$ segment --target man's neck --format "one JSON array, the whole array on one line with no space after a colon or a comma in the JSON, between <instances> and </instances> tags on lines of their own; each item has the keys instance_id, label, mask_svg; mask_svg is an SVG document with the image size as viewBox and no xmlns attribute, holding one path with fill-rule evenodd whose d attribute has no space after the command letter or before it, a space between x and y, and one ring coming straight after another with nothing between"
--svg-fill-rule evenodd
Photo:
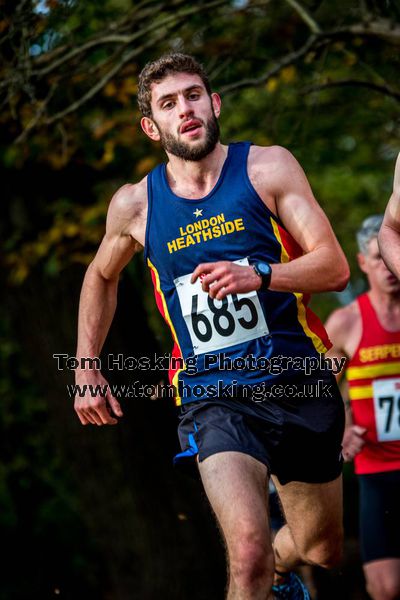
<instances>
[{"instance_id":1,"label":"man's neck","mask_svg":"<svg viewBox=\"0 0 400 600\"><path fill-rule=\"evenodd\" d=\"M397 292L392 294L390 293L386 293L374 288L371 288L368 293L369 293L370 299L373 305L379 314L386 315L400 315L400 294Z\"/></svg>"},{"instance_id":2,"label":"man's neck","mask_svg":"<svg viewBox=\"0 0 400 600\"><path fill-rule=\"evenodd\" d=\"M203 159L199 161L186 161L171 154L167 153L169 160L167 167L167 173L168 181L172 190L179 195L185 195L188 197L201 197L207 195L214 187L219 177L228 152L228 147L223 145L218 142L214 150Z\"/></svg>"}]
</instances>

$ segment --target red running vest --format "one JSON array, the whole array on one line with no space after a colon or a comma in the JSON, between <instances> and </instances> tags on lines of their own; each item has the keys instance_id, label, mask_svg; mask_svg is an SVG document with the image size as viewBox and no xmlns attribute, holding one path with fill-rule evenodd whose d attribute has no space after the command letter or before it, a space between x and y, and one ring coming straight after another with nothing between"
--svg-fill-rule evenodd
<instances>
[{"instance_id":1,"label":"red running vest","mask_svg":"<svg viewBox=\"0 0 400 600\"><path fill-rule=\"evenodd\" d=\"M362 450L355 458L355 473L366 474L396 470L400 469L400 331L391 332L384 329L381 325L367 293L357 298L362 320L362 337L353 358L348 362L347 375L353 420L353 423L368 429L364 437L366 442Z\"/></svg>"}]
</instances>

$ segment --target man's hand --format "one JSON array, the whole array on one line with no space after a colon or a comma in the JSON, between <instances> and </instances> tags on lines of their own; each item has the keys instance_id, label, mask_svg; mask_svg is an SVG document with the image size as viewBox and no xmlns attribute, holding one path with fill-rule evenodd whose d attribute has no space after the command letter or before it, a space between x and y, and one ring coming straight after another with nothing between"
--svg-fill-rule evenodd
<instances>
[{"instance_id":1,"label":"man's hand","mask_svg":"<svg viewBox=\"0 0 400 600\"><path fill-rule=\"evenodd\" d=\"M82 387L86 385L86 392L82 398L79 394L75 396L74 408L80 420L82 425L92 424L97 425L116 425L118 421L112 414L122 418L123 414L120 405L116 398L112 395L108 383L99 371L77 371L76 376L76 384ZM95 396L91 395L97 386L101 386L96 389L100 389L108 390L104 396L99 394Z\"/></svg>"},{"instance_id":2,"label":"man's hand","mask_svg":"<svg viewBox=\"0 0 400 600\"><path fill-rule=\"evenodd\" d=\"M350 462L361 450L365 443L363 436L367 430L366 428L356 425L351 425L345 429L342 445L343 445L343 452L342 452L345 462Z\"/></svg>"},{"instance_id":3,"label":"man's hand","mask_svg":"<svg viewBox=\"0 0 400 600\"><path fill-rule=\"evenodd\" d=\"M203 291L208 293L214 299L221 300L229 294L246 293L261 288L261 277L256 274L252 266L242 266L229 261L220 261L212 263L203 263L198 265L194 271L191 278L191 283L194 283L200 277Z\"/></svg>"}]
</instances>

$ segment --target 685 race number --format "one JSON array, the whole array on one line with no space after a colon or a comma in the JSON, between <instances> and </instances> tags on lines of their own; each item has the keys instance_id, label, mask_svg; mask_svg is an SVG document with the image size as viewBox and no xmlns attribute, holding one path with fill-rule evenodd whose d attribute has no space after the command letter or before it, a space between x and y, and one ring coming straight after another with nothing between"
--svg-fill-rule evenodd
<instances>
[{"instance_id":1,"label":"685 race number","mask_svg":"<svg viewBox=\"0 0 400 600\"><path fill-rule=\"evenodd\" d=\"M202 290L201 283L199 279L194 284L190 283L191 273L175 280L183 316L189 331L193 347L194 354L198 354L218 350L269 334L263 311L256 291L243 294L235 294L229 295L222 300L212 299L207 293ZM235 264L248 265L247 259L242 259Z\"/></svg>"}]
</instances>

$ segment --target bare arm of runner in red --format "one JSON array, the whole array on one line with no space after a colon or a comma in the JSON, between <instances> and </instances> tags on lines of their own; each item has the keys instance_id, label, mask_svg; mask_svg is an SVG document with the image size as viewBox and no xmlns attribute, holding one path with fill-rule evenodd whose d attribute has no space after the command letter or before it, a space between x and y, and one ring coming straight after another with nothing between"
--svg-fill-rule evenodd
<instances>
[{"instance_id":1,"label":"bare arm of runner in red","mask_svg":"<svg viewBox=\"0 0 400 600\"><path fill-rule=\"evenodd\" d=\"M345 358L350 359L353 354L362 332L358 331L359 327L359 317L357 305L354 301L352 304L334 311L328 319L325 325L326 330L332 343L332 347L326 354L327 357ZM366 428L353 424L350 403L346 402L346 425L342 442L343 448L343 456L346 462L353 460L356 454L360 452L365 443L363 436L366 432ZM336 376L337 380L340 380L345 370L341 370Z\"/></svg>"}]
</instances>

